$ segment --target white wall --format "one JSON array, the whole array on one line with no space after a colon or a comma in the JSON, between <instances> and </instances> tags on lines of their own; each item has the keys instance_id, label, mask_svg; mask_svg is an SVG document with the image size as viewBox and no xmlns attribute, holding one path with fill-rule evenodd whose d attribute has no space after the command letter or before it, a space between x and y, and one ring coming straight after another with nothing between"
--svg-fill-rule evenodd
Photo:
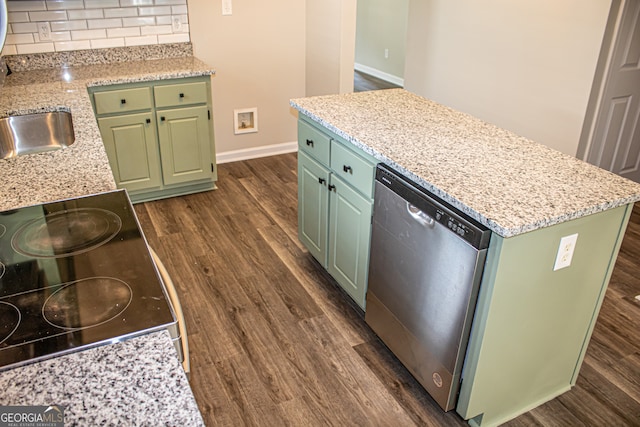
<instances>
[{"instance_id":1,"label":"white wall","mask_svg":"<svg viewBox=\"0 0 640 427\"><path fill-rule=\"evenodd\" d=\"M306 96L344 93L353 92L353 71L355 52L357 0L306 0Z\"/></svg>"},{"instance_id":2,"label":"white wall","mask_svg":"<svg viewBox=\"0 0 640 427\"><path fill-rule=\"evenodd\" d=\"M520 0L487 0L480 2L472 0L410 0L405 86L408 90L468 113L568 154L575 155L594 76L611 0Z\"/></svg>"},{"instance_id":3,"label":"white wall","mask_svg":"<svg viewBox=\"0 0 640 427\"><path fill-rule=\"evenodd\" d=\"M404 73L409 0L359 0L357 7L356 42L355 56L356 68L397 84L402 84ZM385 58L385 50L389 52Z\"/></svg>"},{"instance_id":4,"label":"white wall","mask_svg":"<svg viewBox=\"0 0 640 427\"><path fill-rule=\"evenodd\" d=\"M255 149L259 147L290 143L294 150L297 136L296 119L289 108L289 98L305 97L305 4L298 0L246 0L233 2L233 15L221 16L221 0L188 0L191 37L195 56L216 68L216 74L212 79L215 136L218 158L223 161L268 153ZM258 133L234 134L234 109L249 108L258 108Z\"/></svg>"}]
</instances>

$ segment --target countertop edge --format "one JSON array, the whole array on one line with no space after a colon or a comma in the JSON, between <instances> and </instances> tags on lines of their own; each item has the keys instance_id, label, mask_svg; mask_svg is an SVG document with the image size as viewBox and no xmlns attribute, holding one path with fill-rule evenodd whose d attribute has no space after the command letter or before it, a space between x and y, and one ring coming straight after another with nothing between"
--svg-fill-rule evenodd
<instances>
[{"instance_id":1,"label":"countertop edge","mask_svg":"<svg viewBox=\"0 0 640 427\"><path fill-rule=\"evenodd\" d=\"M154 424L171 425L204 425L201 415L185 374L178 360L168 330L164 330L105 345L0 372L0 382L3 392L0 398L0 404L4 406L45 405L60 405L65 407L65 422L71 425L83 424L100 425L108 424L139 425L154 420ZM106 401L118 401L117 405L107 405Z\"/></svg>"},{"instance_id":2,"label":"countertop edge","mask_svg":"<svg viewBox=\"0 0 640 427\"><path fill-rule=\"evenodd\" d=\"M301 106L292 99L289 105L308 118L331 131L378 160L385 163L468 215L501 236L507 238L512 237L579 218L640 201L640 195L616 199L586 208L550 218L545 218L539 221L519 227L508 228L504 227L477 211L467 206L454 197L413 173L402 165L383 155L366 144Z\"/></svg>"}]
</instances>

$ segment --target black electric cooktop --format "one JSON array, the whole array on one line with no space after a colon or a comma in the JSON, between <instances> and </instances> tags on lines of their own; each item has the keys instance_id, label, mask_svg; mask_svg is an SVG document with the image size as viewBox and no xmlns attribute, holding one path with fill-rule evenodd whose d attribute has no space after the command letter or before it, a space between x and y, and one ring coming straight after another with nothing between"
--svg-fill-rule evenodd
<instances>
[{"instance_id":1,"label":"black electric cooktop","mask_svg":"<svg viewBox=\"0 0 640 427\"><path fill-rule=\"evenodd\" d=\"M125 190L120 190L80 198L65 200L0 212L0 370L128 338L164 328L176 322L131 204Z\"/></svg>"}]
</instances>

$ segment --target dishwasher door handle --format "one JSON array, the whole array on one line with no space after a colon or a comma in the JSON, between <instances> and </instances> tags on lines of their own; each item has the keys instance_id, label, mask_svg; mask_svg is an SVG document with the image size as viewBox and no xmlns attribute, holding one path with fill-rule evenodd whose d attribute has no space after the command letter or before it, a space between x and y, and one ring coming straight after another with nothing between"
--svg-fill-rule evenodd
<instances>
[{"instance_id":1,"label":"dishwasher door handle","mask_svg":"<svg viewBox=\"0 0 640 427\"><path fill-rule=\"evenodd\" d=\"M435 222L434 218L433 218L412 204L408 202L406 202L407 211L415 220L423 225L423 226L432 228L434 226Z\"/></svg>"}]
</instances>

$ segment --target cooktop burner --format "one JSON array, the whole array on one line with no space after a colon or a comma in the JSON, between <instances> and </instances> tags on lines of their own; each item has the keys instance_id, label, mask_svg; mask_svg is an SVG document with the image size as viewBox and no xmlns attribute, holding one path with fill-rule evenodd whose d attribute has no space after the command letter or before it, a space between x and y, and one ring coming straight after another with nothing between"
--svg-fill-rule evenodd
<instances>
[{"instance_id":1,"label":"cooktop burner","mask_svg":"<svg viewBox=\"0 0 640 427\"><path fill-rule=\"evenodd\" d=\"M129 200L124 190L27 207L0 213L0 328L0 370L165 328L176 321L167 301L165 292Z\"/></svg>"},{"instance_id":2,"label":"cooktop burner","mask_svg":"<svg viewBox=\"0 0 640 427\"><path fill-rule=\"evenodd\" d=\"M23 255L35 257L64 257L79 254L93 249L109 241L120 231L122 224L120 217L114 213L106 210L93 208L79 208L51 213L34 219L21 227L14 235L12 239L12 245L15 250Z\"/></svg>"},{"instance_id":3,"label":"cooktop burner","mask_svg":"<svg viewBox=\"0 0 640 427\"><path fill-rule=\"evenodd\" d=\"M84 279L65 285L50 295L44 303L42 310L43 317L50 325L63 329L80 329L95 326L111 320L123 312L130 305L132 298L132 291L128 284L117 279L105 277Z\"/></svg>"},{"instance_id":4,"label":"cooktop burner","mask_svg":"<svg viewBox=\"0 0 640 427\"><path fill-rule=\"evenodd\" d=\"M15 331L18 326L20 322L21 317L20 312L14 305L4 302L0 301L0 344L7 340Z\"/></svg>"}]
</instances>

